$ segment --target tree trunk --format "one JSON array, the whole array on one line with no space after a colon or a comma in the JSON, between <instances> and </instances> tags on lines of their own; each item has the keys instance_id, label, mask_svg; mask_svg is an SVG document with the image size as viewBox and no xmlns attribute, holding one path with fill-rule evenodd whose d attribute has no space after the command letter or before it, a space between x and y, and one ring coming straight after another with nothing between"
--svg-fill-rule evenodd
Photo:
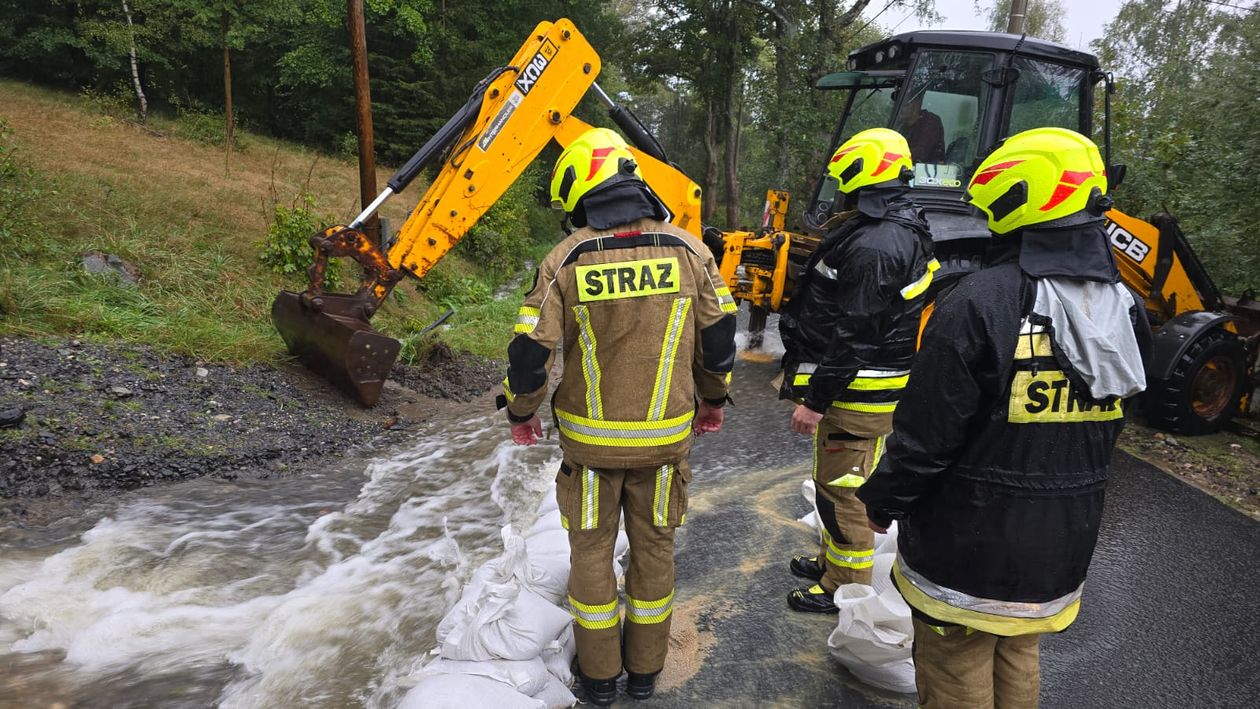
<instances>
[{"instance_id":1,"label":"tree trunk","mask_svg":"<svg viewBox=\"0 0 1260 709\"><path fill-rule=\"evenodd\" d=\"M139 119L142 124L147 121L147 100L143 91L138 70L137 53L136 49L134 27L131 14L127 0L122 0L122 7L127 21L130 46L130 65L133 87L138 99L139 111Z\"/></svg>"},{"instance_id":2,"label":"tree trunk","mask_svg":"<svg viewBox=\"0 0 1260 709\"><path fill-rule=\"evenodd\" d=\"M717 131L718 123L716 113L715 99L710 98L705 101L706 115L706 126L704 139L706 154L706 168L702 209L702 222L711 223L716 207L717 201L716 197L720 171L719 162L719 149L717 137Z\"/></svg>"},{"instance_id":3,"label":"tree trunk","mask_svg":"<svg viewBox=\"0 0 1260 709\"><path fill-rule=\"evenodd\" d=\"M230 171L230 159L234 138L234 112L232 98L230 51L228 40L228 35L230 28L230 13L225 9L221 16L221 25L223 45L223 75L225 102L225 171Z\"/></svg>"},{"instance_id":4,"label":"tree trunk","mask_svg":"<svg viewBox=\"0 0 1260 709\"><path fill-rule=\"evenodd\" d=\"M736 70L731 72L726 101L725 121L726 127L726 144L725 161L726 173L725 188L726 226L730 229L739 229L739 185L738 174L740 139L742 116L742 104L740 93L742 86L741 73L736 67L732 66Z\"/></svg>"},{"instance_id":5,"label":"tree trunk","mask_svg":"<svg viewBox=\"0 0 1260 709\"><path fill-rule=\"evenodd\" d=\"M790 167L789 122L790 108L789 104L792 76L788 43L789 29L783 17L785 0L775 0L776 29L774 42L776 91L774 104L776 108L777 118L775 125L775 188L787 189Z\"/></svg>"}]
</instances>

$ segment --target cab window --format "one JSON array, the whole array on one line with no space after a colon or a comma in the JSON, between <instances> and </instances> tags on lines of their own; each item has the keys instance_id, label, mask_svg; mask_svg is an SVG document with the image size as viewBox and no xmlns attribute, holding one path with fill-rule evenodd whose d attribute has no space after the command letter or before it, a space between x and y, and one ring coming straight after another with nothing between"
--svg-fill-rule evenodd
<instances>
[{"instance_id":1,"label":"cab window","mask_svg":"<svg viewBox=\"0 0 1260 709\"><path fill-rule=\"evenodd\" d=\"M1087 126L1082 125L1083 119L1080 111L1082 94L1085 88L1086 72L1083 68L1071 67L1025 57L1017 57L1012 64L1019 71L1010 102L1008 136L1034 128L1051 126L1066 128L1088 134Z\"/></svg>"},{"instance_id":2,"label":"cab window","mask_svg":"<svg viewBox=\"0 0 1260 709\"><path fill-rule=\"evenodd\" d=\"M991 87L982 79L984 72L992 67L993 56L987 52L925 51L920 54L910 75L905 82L892 126L907 138L915 165L915 187L961 187L965 184L976 158L981 116Z\"/></svg>"}]
</instances>

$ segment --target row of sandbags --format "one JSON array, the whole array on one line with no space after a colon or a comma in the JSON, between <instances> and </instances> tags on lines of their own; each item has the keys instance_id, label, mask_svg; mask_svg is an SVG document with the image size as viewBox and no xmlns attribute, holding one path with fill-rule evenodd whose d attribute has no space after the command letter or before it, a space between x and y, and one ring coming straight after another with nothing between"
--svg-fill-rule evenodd
<instances>
[{"instance_id":1,"label":"row of sandbags","mask_svg":"<svg viewBox=\"0 0 1260 709\"><path fill-rule=\"evenodd\" d=\"M577 701L570 689L574 679L570 668L575 652L571 617L565 606L570 565L568 534L562 527L553 487L544 497L535 524L522 536L506 525L501 532L505 553L478 568L464 587L460 598L439 623L434 657L415 674L416 683L399 704L400 709L547 709L573 706ZM619 560L629 546L624 530L618 537L614 557ZM621 577L619 562L614 560L614 575Z\"/></svg>"},{"instance_id":2,"label":"row of sandbags","mask_svg":"<svg viewBox=\"0 0 1260 709\"><path fill-rule=\"evenodd\" d=\"M846 584L838 587L833 599L839 610L836 629L828 637L829 652L858 679L870 685L895 692L915 693L914 666L912 657L913 631L910 609L892 582L890 574L896 555L897 530L895 521L886 534L876 534L872 585ZM802 487L802 494L813 508L800 521L816 529L821 529L816 505L814 480L806 480Z\"/></svg>"}]
</instances>

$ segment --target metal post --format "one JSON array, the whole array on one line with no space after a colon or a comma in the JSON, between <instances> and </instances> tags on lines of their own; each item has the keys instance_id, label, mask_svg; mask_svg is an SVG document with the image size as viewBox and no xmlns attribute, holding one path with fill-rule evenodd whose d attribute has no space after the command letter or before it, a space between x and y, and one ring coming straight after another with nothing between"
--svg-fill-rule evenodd
<instances>
[{"instance_id":1,"label":"metal post","mask_svg":"<svg viewBox=\"0 0 1260 709\"><path fill-rule=\"evenodd\" d=\"M1027 8L1027 0L1012 0L1010 15L1008 20L1007 33L1014 34L1024 34L1024 24Z\"/></svg>"},{"instance_id":2,"label":"metal post","mask_svg":"<svg viewBox=\"0 0 1260 709\"><path fill-rule=\"evenodd\" d=\"M367 61L366 36L363 0L348 0L348 24L351 42L356 109L361 205L365 210L373 201L377 194L370 89ZM363 232L377 244L381 244L380 221L373 213L363 224Z\"/></svg>"}]
</instances>

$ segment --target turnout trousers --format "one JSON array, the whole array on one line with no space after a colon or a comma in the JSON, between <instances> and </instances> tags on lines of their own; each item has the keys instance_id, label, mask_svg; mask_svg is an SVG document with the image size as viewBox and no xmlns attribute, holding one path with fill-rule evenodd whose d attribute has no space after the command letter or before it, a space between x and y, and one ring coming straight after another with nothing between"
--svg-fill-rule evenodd
<instances>
[{"instance_id":1,"label":"turnout trousers","mask_svg":"<svg viewBox=\"0 0 1260 709\"><path fill-rule=\"evenodd\" d=\"M856 492L874 470L883 451L885 437L892 429L892 412L880 413L855 412L833 406L819 423L815 433L813 472L818 512L822 525L819 558L826 570L819 584L827 593L833 593L839 585L850 583L870 584L874 557L874 534L868 527L865 506L856 496Z\"/></svg>"},{"instance_id":2,"label":"turnout trousers","mask_svg":"<svg viewBox=\"0 0 1260 709\"><path fill-rule=\"evenodd\" d=\"M913 621L914 633L913 655L919 706L925 709L1036 709L1039 697L1039 635L999 636L956 625L933 626L916 617Z\"/></svg>"},{"instance_id":3,"label":"turnout trousers","mask_svg":"<svg viewBox=\"0 0 1260 709\"><path fill-rule=\"evenodd\" d=\"M648 468L596 469L566 460L557 476L557 500L571 546L571 569L568 587L568 600L573 617L578 659L583 674L595 680L617 677L623 668L631 672L645 674L661 671L667 651L674 590L673 534L685 517L690 469L685 461ZM612 559L623 511L630 548L629 563L625 576L625 619L623 625Z\"/></svg>"}]
</instances>

